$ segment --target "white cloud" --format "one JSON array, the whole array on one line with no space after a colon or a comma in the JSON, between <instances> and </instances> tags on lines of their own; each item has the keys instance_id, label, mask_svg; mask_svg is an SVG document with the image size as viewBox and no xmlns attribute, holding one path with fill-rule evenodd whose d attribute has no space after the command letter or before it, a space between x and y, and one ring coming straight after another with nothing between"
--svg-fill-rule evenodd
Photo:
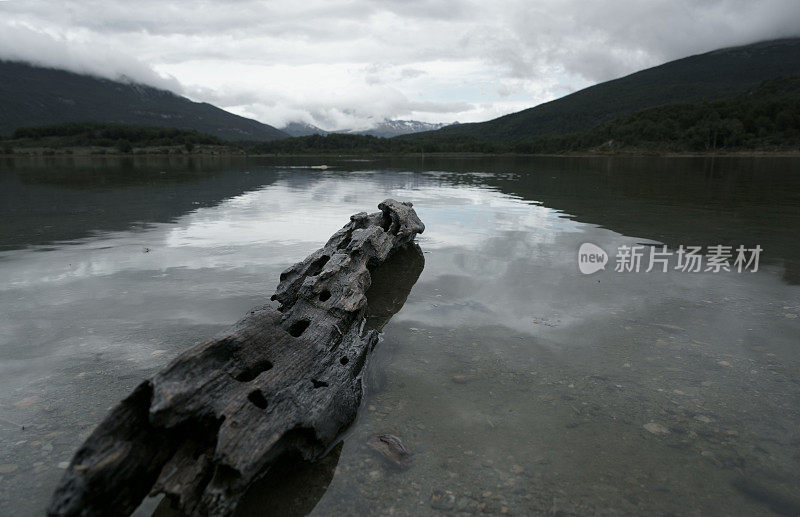
<instances>
[{"instance_id":1,"label":"white cloud","mask_svg":"<svg viewBox=\"0 0 800 517\"><path fill-rule=\"evenodd\" d=\"M676 58L721 47L799 34L800 3L795 0L649 0L616 0L589 2L577 0L518 0L491 2L463 0L344 0L191 2L143 0L135 2L107 1L14 0L0 3L0 58L27 60L107 77L123 74L279 126L291 120L302 120L329 129L367 126L384 118L413 118L434 122L484 120L543 102L585 86Z\"/></svg>"},{"instance_id":2,"label":"white cloud","mask_svg":"<svg viewBox=\"0 0 800 517\"><path fill-rule=\"evenodd\" d=\"M181 84L173 77L156 73L153 68L117 48L105 46L97 46L89 42L43 31L39 31L25 24L7 23L0 30L0 58L17 61L23 61L46 67L64 69L84 74L117 80L123 77L180 93Z\"/></svg>"}]
</instances>

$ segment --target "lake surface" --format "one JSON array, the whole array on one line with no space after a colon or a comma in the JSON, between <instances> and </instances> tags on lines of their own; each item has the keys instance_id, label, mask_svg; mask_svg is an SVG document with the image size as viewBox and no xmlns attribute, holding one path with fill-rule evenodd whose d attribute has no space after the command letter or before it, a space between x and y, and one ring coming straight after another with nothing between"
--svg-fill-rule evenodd
<instances>
[{"instance_id":1,"label":"lake surface","mask_svg":"<svg viewBox=\"0 0 800 517\"><path fill-rule=\"evenodd\" d=\"M428 515L468 513L535 514L797 515L800 508L800 158L419 158L399 160L49 157L0 161L0 515L40 515L72 454L112 405L177 355L235 322L251 307L268 302L282 270L318 248L357 211L375 211L383 198L410 200L428 229L418 239L425 265L403 306L384 327L382 338L368 364L365 400L355 423L327 459L255 486L242 506L240 515ZM680 270L614 271L620 246L642 246L645 267L652 246L674 252L682 245L762 247L758 271L685 272ZM415 455L408 470L393 470L365 444L376 432L396 434ZM578 248L588 241L609 254L607 269L585 276L578 269ZM172 515L166 503L150 498L136 514Z\"/></svg>"}]
</instances>

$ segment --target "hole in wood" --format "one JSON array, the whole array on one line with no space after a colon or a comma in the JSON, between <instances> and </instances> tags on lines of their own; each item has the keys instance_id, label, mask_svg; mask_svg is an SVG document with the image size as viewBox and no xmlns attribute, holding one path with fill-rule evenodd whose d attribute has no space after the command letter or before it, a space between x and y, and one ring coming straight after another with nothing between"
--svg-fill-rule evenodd
<instances>
[{"instance_id":1,"label":"hole in wood","mask_svg":"<svg viewBox=\"0 0 800 517\"><path fill-rule=\"evenodd\" d=\"M256 406L261 409L266 409L268 405L268 402L263 393L259 390L254 390L248 394L248 400Z\"/></svg>"},{"instance_id":2,"label":"hole in wood","mask_svg":"<svg viewBox=\"0 0 800 517\"><path fill-rule=\"evenodd\" d=\"M242 382L248 382L253 380L261 373L269 370L273 367L272 363L268 360L262 360L247 368L240 373L235 377L236 380Z\"/></svg>"},{"instance_id":3,"label":"hole in wood","mask_svg":"<svg viewBox=\"0 0 800 517\"><path fill-rule=\"evenodd\" d=\"M331 294L329 290L326 289L321 292L319 296L319 300L324 302L324 301L328 300L331 296Z\"/></svg>"},{"instance_id":4,"label":"hole in wood","mask_svg":"<svg viewBox=\"0 0 800 517\"><path fill-rule=\"evenodd\" d=\"M330 257L326 255L323 255L311 263L307 271L307 276L315 276L319 274L322 270L327 262L329 261Z\"/></svg>"},{"instance_id":5,"label":"hole in wood","mask_svg":"<svg viewBox=\"0 0 800 517\"><path fill-rule=\"evenodd\" d=\"M291 336L296 337L300 337L310 324L310 320L299 320L294 323L289 327L288 332Z\"/></svg>"},{"instance_id":6,"label":"hole in wood","mask_svg":"<svg viewBox=\"0 0 800 517\"><path fill-rule=\"evenodd\" d=\"M343 366L344 365L348 364L349 360L349 358L345 356L343 357L341 357L340 362Z\"/></svg>"},{"instance_id":7,"label":"hole in wood","mask_svg":"<svg viewBox=\"0 0 800 517\"><path fill-rule=\"evenodd\" d=\"M327 382L321 381L314 379L312 379L313 386L315 389L323 387L327 387L329 386Z\"/></svg>"},{"instance_id":8,"label":"hole in wood","mask_svg":"<svg viewBox=\"0 0 800 517\"><path fill-rule=\"evenodd\" d=\"M384 211L383 214L382 218L381 225L380 225L384 232L388 232L391 226L392 220L390 215L388 211Z\"/></svg>"}]
</instances>

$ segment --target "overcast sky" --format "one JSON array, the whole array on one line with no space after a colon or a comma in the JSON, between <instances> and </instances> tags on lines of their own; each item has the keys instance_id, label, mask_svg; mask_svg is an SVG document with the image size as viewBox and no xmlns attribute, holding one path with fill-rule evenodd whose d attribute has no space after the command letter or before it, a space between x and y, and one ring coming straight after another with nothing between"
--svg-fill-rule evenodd
<instances>
[{"instance_id":1,"label":"overcast sky","mask_svg":"<svg viewBox=\"0 0 800 517\"><path fill-rule=\"evenodd\" d=\"M290 121L305 121L327 129L364 128L385 118L422 120L432 122L483 121L556 98L583 87L688 55L761 40L800 35L800 0L493 0L324 0L184 2L165 0L89 1L0 0L0 58L23 60L113 78L123 74L138 81L164 87L198 101L205 101L279 127Z\"/></svg>"}]
</instances>

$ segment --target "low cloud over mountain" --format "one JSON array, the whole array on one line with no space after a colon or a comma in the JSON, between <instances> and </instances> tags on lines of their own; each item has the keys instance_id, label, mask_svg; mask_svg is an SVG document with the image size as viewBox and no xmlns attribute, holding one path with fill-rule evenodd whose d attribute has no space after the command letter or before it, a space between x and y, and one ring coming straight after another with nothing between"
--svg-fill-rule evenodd
<instances>
[{"instance_id":1,"label":"low cloud over mountain","mask_svg":"<svg viewBox=\"0 0 800 517\"><path fill-rule=\"evenodd\" d=\"M23 60L116 79L121 75L185 95L276 126L299 120L329 130L367 126L374 120L399 119L429 122L479 121L527 108L589 85L687 55L750 42L799 35L800 3L795 0L711 0L700 2L689 0L612 0L587 3L579 0L506 1L499 4L466 0L355 0L345 3L311 0L304 2L242 0L198 5L187 1L8 1L0 2L0 58Z\"/></svg>"}]
</instances>

